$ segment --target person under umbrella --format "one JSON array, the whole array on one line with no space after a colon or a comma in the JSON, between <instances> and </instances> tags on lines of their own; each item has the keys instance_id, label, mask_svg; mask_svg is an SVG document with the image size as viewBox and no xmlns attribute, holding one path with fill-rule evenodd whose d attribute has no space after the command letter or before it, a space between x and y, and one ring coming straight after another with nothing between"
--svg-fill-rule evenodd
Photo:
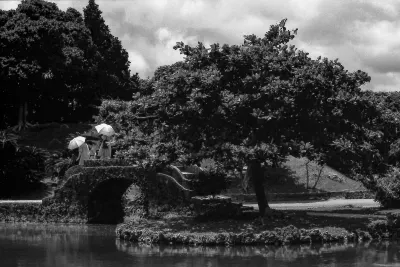
<instances>
[{"instance_id":1,"label":"person under umbrella","mask_svg":"<svg viewBox=\"0 0 400 267\"><path fill-rule=\"evenodd\" d=\"M75 149L79 147L84 143L85 143L86 139L86 138L82 136L80 136L73 138L69 143L68 148L71 150Z\"/></svg>"},{"instance_id":2,"label":"person under umbrella","mask_svg":"<svg viewBox=\"0 0 400 267\"><path fill-rule=\"evenodd\" d=\"M102 124L95 126L96 131L97 129L98 134L103 135L105 135L109 137L115 134L115 133L114 129L110 125L102 123Z\"/></svg>"},{"instance_id":3,"label":"person under umbrella","mask_svg":"<svg viewBox=\"0 0 400 267\"><path fill-rule=\"evenodd\" d=\"M90 151L87 143L86 142L79 146L79 154L77 160L79 160L79 165L84 165L84 161L90 159Z\"/></svg>"},{"instance_id":4,"label":"person under umbrella","mask_svg":"<svg viewBox=\"0 0 400 267\"><path fill-rule=\"evenodd\" d=\"M101 135L102 141L100 145L99 153L98 154L101 160L102 159L110 159L111 157L111 153L112 153L111 149L111 145L115 144L113 143L115 142L111 141L111 137L105 135Z\"/></svg>"},{"instance_id":5,"label":"person under umbrella","mask_svg":"<svg viewBox=\"0 0 400 267\"><path fill-rule=\"evenodd\" d=\"M97 141L87 141L87 142L90 146L89 145L90 151L90 159L96 159L98 148L99 150L99 142Z\"/></svg>"},{"instance_id":6,"label":"person under umbrella","mask_svg":"<svg viewBox=\"0 0 400 267\"><path fill-rule=\"evenodd\" d=\"M90 155L89 148L86 142L86 138L81 136L78 136L70 141L68 148L71 150L78 148L79 148L79 152L77 160L79 160L79 165L84 165L84 160L86 160L90 158Z\"/></svg>"},{"instance_id":7,"label":"person under umbrella","mask_svg":"<svg viewBox=\"0 0 400 267\"><path fill-rule=\"evenodd\" d=\"M111 139L111 136L115 134L115 133L114 129L110 125L102 123L102 124L95 126L95 128L97 131L101 136L102 141L100 146L99 153L100 159L110 159L112 154L111 147L114 143Z\"/></svg>"},{"instance_id":8,"label":"person under umbrella","mask_svg":"<svg viewBox=\"0 0 400 267\"><path fill-rule=\"evenodd\" d=\"M88 133L81 135L86 138L86 143L88 144L90 152L90 159L96 159L97 154L97 150L99 149L100 140L101 140L98 136L98 134L94 135L93 133Z\"/></svg>"}]
</instances>

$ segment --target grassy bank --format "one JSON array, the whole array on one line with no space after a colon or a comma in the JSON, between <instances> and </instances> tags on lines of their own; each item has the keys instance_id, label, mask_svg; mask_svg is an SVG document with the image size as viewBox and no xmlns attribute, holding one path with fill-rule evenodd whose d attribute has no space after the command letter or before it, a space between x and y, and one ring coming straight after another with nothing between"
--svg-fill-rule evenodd
<instances>
[{"instance_id":1,"label":"grassy bank","mask_svg":"<svg viewBox=\"0 0 400 267\"><path fill-rule=\"evenodd\" d=\"M311 212L299 211L274 211L270 217L266 218L264 226L255 214L249 214L238 220L209 221L203 222L189 216L174 216L170 214L158 219L134 219L124 224L118 225L116 231L117 237L131 242L146 243L200 245L262 245L302 244L339 242L354 242L385 238L397 238L397 226L393 226L386 216L376 214L380 209L367 209L331 211L323 210Z\"/></svg>"},{"instance_id":2,"label":"grassy bank","mask_svg":"<svg viewBox=\"0 0 400 267\"><path fill-rule=\"evenodd\" d=\"M0 203L0 222L14 223L17 222L40 223L75 223L79 224L86 223L86 221L72 213L68 216L60 216L60 209L64 209L66 207L58 206L60 207L54 206L45 207L40 203Z\"/></svg>"}]
</instances>

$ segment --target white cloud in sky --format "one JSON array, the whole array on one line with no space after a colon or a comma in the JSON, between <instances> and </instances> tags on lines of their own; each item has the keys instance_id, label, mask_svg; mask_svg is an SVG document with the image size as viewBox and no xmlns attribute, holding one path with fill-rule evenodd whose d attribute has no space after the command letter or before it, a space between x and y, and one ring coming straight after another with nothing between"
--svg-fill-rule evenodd
<instances>
[{"instance_id":1,"label":"white cloud in sky","mask_svg":"<svg viewBox=\"0 0 400 267\"><path fill-rule=\"evenodd\" d=\"M137 51L127 51L129 55L129 59L131 62L131 68L134 69L139 69L144 71L148 71L150 68L144 57Z\"/></svg>"},{"instance_id":2,"label":"white cloud in sky","mask_svg":"<svg viewBox=\"0 0 400 267\"><path fill-rule=\"evenodd\" d=\"M326 0L253 0L249 1L235 0L120 0L109 1L96 1L103 13L103 17L114 35L118 37L129 54L132 73L138 72L144 78L152 75L155 69L162 65L171 64L183 58L173 47L179 41L192 45L200 41L208 45L214 43L243 44L243 35L253 33L262 37L272 24L278 23L282 18L287 18L287 28L292 29L299 28L298 34L292 43L309 53L311 57L325 56L331 59L338 58L348 71L364 70L372 77L371 83L364 88L389 91L400 90L400 23L398 19L400 12L400 0L358 0L348 1ZM55 2L63 10L72 7L80 11L87 5L87 0L60 0ZM15 9L19 1L0 1L0 9Z\"/></svg>"}]
</instances>

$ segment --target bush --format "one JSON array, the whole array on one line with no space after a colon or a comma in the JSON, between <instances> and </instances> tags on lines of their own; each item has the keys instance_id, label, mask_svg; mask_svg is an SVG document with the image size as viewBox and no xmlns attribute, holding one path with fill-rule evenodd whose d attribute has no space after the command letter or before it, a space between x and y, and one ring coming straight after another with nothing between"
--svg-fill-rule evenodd
<instances>
[{"instance_id":1,"label":"bush","mask_svg":"<svg viewBox=\"0 0 400 267\"><path fill-rule=\"evenodd\" d=\"M131 124L133 120L132 106L132 102L119 100L103 100L101 104L98 108L99 112L98 116L94 116L96 123L106 123L111 124L116 132L119 132L126 129L130 128Z\"/></svg>"},{"instance_id":2,"label":"bush","mask_svg":"<svg viewBox=\"0 0 400 267\"><path fill-rule=\"evenodd\" d=\"M228 178L224 170L220 164L211 159L203 159L200 164L202 171L198 173L191 183L191 187L195 192L196 194L201 196L208 195L216 195L220 193L228 187Z\"/></svg>"},{"instance_id":3,"label":"bush","mask_svg":"<svg viewBox=\"0 0 400 267\"><path fill-rule=\"evenodd\" d=\"M1 130L0 135L2 144L0 147L0 156L2 159L0 162L0 196L6 197L32 189L40 184L41 179L44 177L45 169L45 161L48 155L48 153L44 150L29 146L21 147L17 144L18 136L12 133Z\"/></svg>"},{"instance_id":4,"label":"bush","mask_svg":"<svg viewBox=\"0 0 400 267\"><path fill-rule=\"evenodd\" d=\"M373 220L375 221L371 221L367 226L369 233L374 237L388 237L388 221L386 220Z\"/></svg>"},{"instance_id":5,"label":"bush","mask_svg":"<svg viewBox=\"0 0 400 267\"><path fill-rule=\"evenodd\" d=\"M45 162L45 167L47 175L49 175L53 178L62 178L67 170L75 164L73 157L63 156L62 153L51 153L47 158Z\"/></svg>"},{"instance_id":6,"label":"bush","mask_svg":"<svg viewBox=\"0 0 400 267\"><path fill-rule=\"evenodd\" d=\"M378 176L374 177L373 190L376 194L375 199L380 202L383 207L388 208L396 208L400 207L400 168L391 168L393 169L383 176Z\"/></svg>"}]
</instances>

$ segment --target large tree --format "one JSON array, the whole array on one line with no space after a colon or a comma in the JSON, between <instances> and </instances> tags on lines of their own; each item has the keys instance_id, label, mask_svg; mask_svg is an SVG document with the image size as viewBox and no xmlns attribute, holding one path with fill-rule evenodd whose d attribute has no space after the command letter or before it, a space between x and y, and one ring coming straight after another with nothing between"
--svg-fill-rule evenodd
<instances>
[{"instance_id":1,"label":"large tree","mask_svg":"<svg viewBox=\"0 0 400 267\"><path fill-rule=\"evenodd\" d=\"M200 42L195 48L178 42L176 46L185 57L183 62L161 68L156 72L157 76L152 83L153 91L150 95L136 95L129 108L131 125L157 125L156 129L143 126L141 132L147 129L154 142L149 160L163 164L175 161L186 163L193 163L204 157L210 157L225 164L226 168L236 168L245 164L254 186L261 215L269 208L263 185L265 167L277 167L290 154L296 155L305 150L309 151L308 156L323 162L327 153L334 150L351 152L358 164L356 171L360 171L370 163L375 163L368 170L383 166L382 162L372 157L368 157L364 160L357 160L365 155L376 155L376 149L371 141L379 129L374 128L370 118L380 113L359 87L370 80L368 75L361 71L350 73L338 62L320 58L313 60L304 52L297 49L288 43L296 36L297 30L291 31L285 28L286 19L272 26L262 39L254 35L245 36L243 45L224 45L214 44L207 48ZM133 138L133 143L137 144L137 139ZM155 118L153 122L148 121Z\"/></svg>"},{"instance_id":2,"label":"large tree","mask_svg":"<svg viewBox=\"0 0 400 267\"><path fill-rule=\"evenodd\" d=\"M94 53L90 33L83 22L82 16L75 9L69 9L65 12L59 10L56 4L40 0L24 0L18 6L16 10L6 11L0 11L0 78L2 85L2 98L10 107L19 109L18 128L24 127L27 123L26 118L29 110L32 118L45 120L58 119L67 116L67 110L73 110L73 105L77 105L93 66L91 59Z\"/></svg>"},{"instance_id":3,"label":"large tree","mask_svg":"<svg viewBox=\"0 0 400 267\"><path fill-rule=\"evenodd\" d=\"M102 16L102 12L94 0L89 0L88 4L83 11L85 24L90 31L93 42L99 52L96 58L97 69L91 80L94 94L90 97L95 97L98 101L102 98L119 98L125 100L130 100L132 96L132 90L136 85L134 81L137 75L130 76L130 72L129 68L130 64L129 60L129 56L127 52L122 46L121 41L116 37L112 35Z\"/></svg>"}]
</instances>

